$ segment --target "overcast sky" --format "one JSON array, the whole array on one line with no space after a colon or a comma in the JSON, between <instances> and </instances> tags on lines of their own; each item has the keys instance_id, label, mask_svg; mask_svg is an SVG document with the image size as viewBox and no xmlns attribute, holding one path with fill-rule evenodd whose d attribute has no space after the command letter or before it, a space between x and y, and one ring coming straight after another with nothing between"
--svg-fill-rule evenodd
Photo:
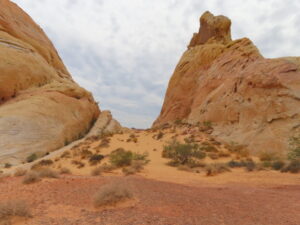
<instances>
[{"instance_id":1,"label":"overcast sky","mask_svg":"<svg viewBox=\"0 0 300 225\"><path fill-rule=\"evenodd\" d=\"M231 0L75 0L13 0L27 12L42 27L54 44L73 77L79 84L93 93L96 100L100 102L100 108L111 110L115 118L125 126L143 128L149 127L158 115L160 111L168 81L178 61L190 40L193 33L198 31L200 15L207 10L215 14L223 14L232 19L232 35L234 39L248 37L256 44L265 57L300 56L300 0L245 0L241 1Z\"/></svg>"}]
</instances>

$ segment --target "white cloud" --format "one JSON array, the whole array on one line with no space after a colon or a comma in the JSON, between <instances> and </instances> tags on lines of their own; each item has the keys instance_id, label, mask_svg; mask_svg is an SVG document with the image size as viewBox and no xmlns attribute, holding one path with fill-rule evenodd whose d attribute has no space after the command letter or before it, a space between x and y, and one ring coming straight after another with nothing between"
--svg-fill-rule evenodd
<instances>
[{"instance_id":1,"label":"white cloud","mask_svg":"<svg viewBox=\"0 0 300 225\"><path fill-rule=\"evenodd\" d=\"M230 0L188 0L184 1L174 0L154 0L150 1L134 0L87 0L83 1L75 0L42 0L38 1L30 0L13 0L31 15L36 22L42 27L54 43L68 68L77 82L92 92L102 108L110 109L113 114L122 124L132 127L149 127L159 113L168 81L179 59L186 47L193 33L199 29L199 17L204 11L209 10L215 14L224 14L233 20L232 31L233 38L250 37L266 57L277 57L291 55L299 55L300 49L299 40L300 4L299 0L264 0L246 0L242 1Z\"/></svg>"}]
</instances>

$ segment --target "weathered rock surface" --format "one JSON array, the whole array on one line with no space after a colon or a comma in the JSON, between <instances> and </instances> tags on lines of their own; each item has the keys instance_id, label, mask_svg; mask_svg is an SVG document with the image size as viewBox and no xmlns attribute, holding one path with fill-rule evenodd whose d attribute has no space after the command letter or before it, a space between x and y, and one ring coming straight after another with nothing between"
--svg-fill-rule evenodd
<instances>
[{"instance_id":1,"label":"weathered rock surface","mask_svg":"<svg viewBox=\"0 0 300 225\"><path fill-rule=\"evenodd\" d=\"M284 152L288 147L288 138L300 132L300 58L294 57L271 59L264 58L252 42L247 38L231 41L230 34L230 20L222 16L214 17L207 11L201 18L201 27L199 33L194 36L188 48L181 58L169 83L161 113L152 126L157 126L180 119L185 120L189 123L195 124L201 122L212 121L214 129L213 134L226 140L248 145L249 149L254 152L265 151L277 151Z\"/></svg>"},{"instance_id":2,"label":"weathered rock surface","mask_svg":"<svg viewBox=\"0 0 300 225\"><path fill-rule=\"evenodd\" d=\"M93 127L88 134L87 137L94 136L98 136L104 134L117 133L122 131L123 129L119 122L114 119L113 119L112 115L110 111L102 111L100 115L95 123Z\"/></svg>"},{"instance_id":3,"label":"weathered rock surface","mask_svg":"<svg viewBox=\"0 0 300 225\"><path fill-rule=\"evenodd\" d=\"M100 111L91 94L76 84L67 70L51 42L39 26L21 9L15 4L7 0L0 0L0 163L8 162L15 163L19 162L32 153L52 151L61 147L68 143L81 137L87 133L98 116Z\"/></svg>"}]
</instances>

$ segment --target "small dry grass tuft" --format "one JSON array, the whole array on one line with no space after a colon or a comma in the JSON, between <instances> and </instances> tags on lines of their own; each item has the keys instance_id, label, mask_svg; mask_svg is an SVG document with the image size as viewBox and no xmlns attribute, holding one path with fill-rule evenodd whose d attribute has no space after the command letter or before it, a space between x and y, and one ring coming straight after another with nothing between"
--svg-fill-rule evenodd
<instances>
[{"instance_id":1,"label":"small dry grass tuft","mask_svg":"<svg viewBox=\"0 0 300 225\"><path fill-rule=\"evenodd\" d=\"M33 171L28 172L24 177L23 180L23 184L29 184L37 182L41 180L38 173Z\"/></svg>"},{"instance_id":2,"label":"small dry grass tuft","mask_svg":"<svg viewBox=\"0 0 300 225\"><path fill-rule=\"evenodd\" d=\"M205 169L206 171L206 175L209 176L214 176L220 174L220 173L229 172L231 171L227 165L226 164L218 163L214 163L216 164L212 164L208 165Z\"/></svg>"},{"instance_id":3,"label":"small dry grass tuft","mask_svg":"<svg viewBox=\"0 0 300 225\"><path fill-rule=\"evenodd\" d=\"M39 177L44 178L59 178L59 175L57 171L56 173L56 171L49 168L44 168L38 171L38 173Z\"/></svg>"},{"instance_id":4,"label":"small dry grass tuft","mask_svg":"<svg viewBox=\"0 0 300 225\"><path fill-rule=\"evenodd\" d=\"M16 170L14 174L15 178L16 177L24 176L27 172L27 170L20 168L16 169Z\"/></svg>"},{"instance_id":5,"label":"small dry grass tuft","mask_svg":"<svg viewBox=\"0 0 300 225\"><path fill-rule=\"evenodd\" d=\"M30 214L29 208L26 202L21 200L16 200L12 201L13 200L2 203L0 203L0 222L5 220L8 222L5 224L10 224L9 218L17 216L20 217L27 217L27 218L31 217L31 212Z\"/></svg>"},{"instance_id":6,"label":"small dry grass tuft","mask_svg":"<svg viewBox=\"0 0 300 225\"><path fill-rule=\"evenodd\" d=\"M94 176L100 176L102 173L102 168L101 167L97 167L95 168L91 171L91 175Z\"/></svg>"},{"instance_id":7,"label":"small dry grass tuft","mask_svg":"<svg viewBox=\"0 0 300 225\"><path fill-rule=\"evenodd\" d=\"M72 174L70 170L71 169L65 168L61 168L60 170L60 174Z\"/></svg>"},{"instance_id":8,"label":"small dry grass tuft","mask_svg":"<svg viewBox=\"0 0 300 225\"><path fill-rule=\"evenodd\" d=\"M126 184L118 182L113 182L115 183L110 183L102 186L98 192L94 195L94 207L110 206L114 206L118 203L133 198L133 195L131 191L126 185Z\"/></svg>"}]
</instances>

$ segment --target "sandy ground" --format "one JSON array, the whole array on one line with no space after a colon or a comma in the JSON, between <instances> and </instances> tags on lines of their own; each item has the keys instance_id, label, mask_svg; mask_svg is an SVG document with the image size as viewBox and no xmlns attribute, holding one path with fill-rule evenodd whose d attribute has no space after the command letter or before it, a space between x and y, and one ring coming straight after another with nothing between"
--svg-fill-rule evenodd
<instances>
[{"instance_id":1,"label":"sandy ground","mask_svg":"<svg viewBox=\"0 0 300 225\"><path fill-rule=\"evenodd\" d=\"M14 198L26 200L32 209L33 218L16 224L39 225L57 224L72 225L98 224L103 225L142 225L147 224L152 225L233 225L237 224L250 225L298 225L300 221L300 185L280 185L272 187L248 187L244 185L222 185L222 187L196 187L146 179L140 176L118 177L95 177L73 176L65 176L55 180L45 180L41 182L29 185L21 185L21 178L6 178L4 182L0 182L0 200ZM104 210L96 210L92 203L92 197L101 185L116 179L124 180L133 192L138 200L136 204L127 207Z\"/></svg>"},{"instance_id":2,"label":"sandy ground","mask_svg":"<svg viewBox=\"0 0 300 225\"><path fill-rule=\"evenodd\" d=\"M216 224L233 225L237 224L254 225L300 225L300 174L281 173L276 171L263 171L247 172L243 169L238 169L208 178L204 172L194 173L184 171L165 165L168 160L161 157L163 148L175 135L180 142L191 134L195 134L195 142L208 141L211 137L206 134L197 132L192 129L180 129L175 132L170 130L165 131L162 139L157 140L155 136L160 132L134 130L123 134L117 134L109 138L109 146L98 148L101 141L88 141L82 140L64 148L45 157L45 159L51 159L56 162L52 167L56 169L69 168L73 175L66 175L54 180L48 179L29 185L22 184L22 177L8 177L0 179L0 200L21 199L29 203L32 210L33 218L26 221L18 219L12 224L26 224L30 225L41 224L71 224L136 225L150 224L165 225L212 225ZM105 155L120 147L139 153L148 152L150 161L143 171L137 175L124 177L120 169L99 177L91 177L90 173L95 166L90 166L87 160L78 157L62 158L61 154L67 151L72 152L82 148ZM136 199L135 203L111 209L101 210L93 208L92 196L104 184L115 180L124 180L134 193ZM73 159L83 162L85 166L79 169L72 164ZM217 162L227 162L236 157L232 156L218 159ZM137 139L137 143L128 140L133 133ZM14 173L15 167L4 171L8 173ZM218 145L219 150L226 151L224 145ZM25 168L29 168L38 161L31 164L22 165ZM206 163L216 162L214 160L206 159ZM80 142L82 146L76 147ZM107 162L107 157L102 161Z\"/></svg>"}]
</instances>

